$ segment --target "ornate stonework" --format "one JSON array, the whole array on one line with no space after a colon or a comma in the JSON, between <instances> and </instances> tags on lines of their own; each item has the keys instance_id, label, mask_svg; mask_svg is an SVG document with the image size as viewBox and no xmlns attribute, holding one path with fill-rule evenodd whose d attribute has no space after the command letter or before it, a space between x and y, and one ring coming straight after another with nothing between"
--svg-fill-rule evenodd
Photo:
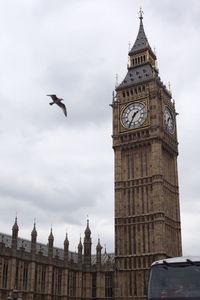
<instances>
[{"instance_id":1,"label":"ornate stonework","mask_svg":"<svg viewBox=\"0 0 200 300\"><path fill-rule=\"evenodd\" d=\"M116 275L118 286L115 295L115 299L145 299L148 277L148 271L152 262L162 258L182 255L178 181L177 166L178 144L177 139L175 106L170 93L160 79L156 65L156 56L149 44L143 28L142 16L140 12L140 23L138 35L134 44L129 53L129 62L127 74L121 84L117 86L112 105L113 111L113 146L115 158L115 253Z\"/></svg>"}]
</instances>

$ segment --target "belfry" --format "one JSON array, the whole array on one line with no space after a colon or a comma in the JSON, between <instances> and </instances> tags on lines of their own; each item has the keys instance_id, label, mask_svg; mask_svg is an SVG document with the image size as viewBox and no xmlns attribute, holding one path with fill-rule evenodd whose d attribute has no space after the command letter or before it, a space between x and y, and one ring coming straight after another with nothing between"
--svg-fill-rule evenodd
<instances>
[{"instance_id":1,"label":"belfry","mask_svg":"<svg viewBox=\"0 0 200 300\"><path fill-rule=\"evenodd\" d=\"M140 300L146 299L147 285L149 269L152 262L159 259L182 255L178 179L177 164L178 148L175 103L170 92L160 79L156 61L156 56L149 43L144 30L142 9L139 14L140 21L138 34L135 42L129 52L129 62L125 78L116 88L113 94L112 108L113 116L113 132L112 137L114 154L115 194L115 250L111 253L103 252L99 237L96 246L96 253L92 254L92 233L88 219L84 233L83 244L81 238L77 244L78 252L70 252L70 239L66 233L63 250L54 246L54 237L52 227L46 245L38 242L38 234L35 221L30 240L24 240L19 237L19 225L16 217L12 230L12 235L0 233L0 299L47 300L87 300L91 299Z\"/></svg>"}]
</instances>

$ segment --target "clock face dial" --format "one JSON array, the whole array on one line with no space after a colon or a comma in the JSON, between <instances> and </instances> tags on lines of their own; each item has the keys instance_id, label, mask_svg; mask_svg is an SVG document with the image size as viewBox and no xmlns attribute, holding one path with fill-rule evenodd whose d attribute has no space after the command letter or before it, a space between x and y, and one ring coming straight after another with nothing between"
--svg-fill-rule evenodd
<instances>
[{"instance_id":1,"label":"clock face dial","mask_svg":"<svg viewBox=\"0 0 200 300\"><path fill-rule=\"evenodd\" d=\"M145 120L147 116L147 110L144 104L143 104L139 102L136 102L129 105L123 110L121 120L124 127L129 129L133 129L137 128L142 125Z\"/></svg>"},{"instance_id":2,"label":"clock face dial","mask_svg":"<svg viewBox=\"0 0 200 300\"><path fill-rule=\"evenodd\" d=\"M165 106L164 111L164 123L166 128L169 133L173 134L174 132L174 120L172 114L170 110L167 106Z\"/></svg>"}]
</instances>

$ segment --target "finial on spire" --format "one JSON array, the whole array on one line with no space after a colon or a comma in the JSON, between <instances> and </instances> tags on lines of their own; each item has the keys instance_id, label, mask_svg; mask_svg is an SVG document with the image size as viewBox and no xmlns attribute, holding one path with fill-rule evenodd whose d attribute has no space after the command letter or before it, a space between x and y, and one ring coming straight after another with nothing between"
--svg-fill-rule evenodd
<instances>
[{"instance_id":1,"label":"finial on spire","mask_svg":"<svg viewBox=\"0 0 200 300\"><path fill-rule=\"evenodd\" d=\"M142 7L140 7L140 10L138 14L139 15L139 19L142 20L143 19L143 15L144 13L142 9Z\"/></svg>"}]
</instances>

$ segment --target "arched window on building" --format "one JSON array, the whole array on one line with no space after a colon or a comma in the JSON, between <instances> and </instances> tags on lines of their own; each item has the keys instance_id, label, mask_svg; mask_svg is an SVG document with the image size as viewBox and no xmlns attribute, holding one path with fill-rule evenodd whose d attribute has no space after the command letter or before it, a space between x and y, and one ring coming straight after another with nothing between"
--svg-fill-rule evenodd
<instances>
[{"instance_id":1,"label":"arched window on building","mask_svg":"<svg viewBox=\"0 0 200 300\"><path fill-rule=\"evenodd\" d=\"M25 263L24 265L23 274L23 283L22 287L25 292L27 289L27 285L28 271L28 264Z\"/></svg>"},{"instance_id":2,"label":"arched window on building","mask_svg":"<svg viewBox=\"0 0 200 300\"><path fill-rule=\"evenodd\" d=\"M3 269L2 282L2 288L6 288L7 287L7 283L8 271L8 262L9 261L5 260L3 265Z\"/></svg>"},{"instance_id":3,"label":"arched window on building","mask_svg":"<svg viewBox=\"0 0 200 300\"><path fill-rule=\"evenodd\" d=\"M18 285L19 273L19 262L20 261L16 260L16 265L15 280L15 288L18 289Z\"/></svg>"},{"instance_id":4,"label":"arched window on building","mask_svg":"<svg viewBox=\"0 0 200 300\"><path fill-rule=\"evenodd\" d=\"M45 274L46 276L45 271L43 268L41 275L41 292L44 293L45 291Z\"/></svg>"},{"instance_id":5,"label":"arched window on building","mask_svg":"<svg viewBox=\"0 0 200 300\"><path fill-rule=\"evenodd\" d=\"M105 275L105 298L107 299L112 297L112 274L111 272L107 272Z\"/></svg>"},{"instance_id":6,"label":"arched window on building","mask_svg":"<svg viewBox=\"0 0 200 300\"><path fill-rule=\"evenodd\" d=\"M62 271L60 270L58 270L58 290L57 291L58 295L61 295L61 291L62 281Z\"/></svg>"}]
</instances>

